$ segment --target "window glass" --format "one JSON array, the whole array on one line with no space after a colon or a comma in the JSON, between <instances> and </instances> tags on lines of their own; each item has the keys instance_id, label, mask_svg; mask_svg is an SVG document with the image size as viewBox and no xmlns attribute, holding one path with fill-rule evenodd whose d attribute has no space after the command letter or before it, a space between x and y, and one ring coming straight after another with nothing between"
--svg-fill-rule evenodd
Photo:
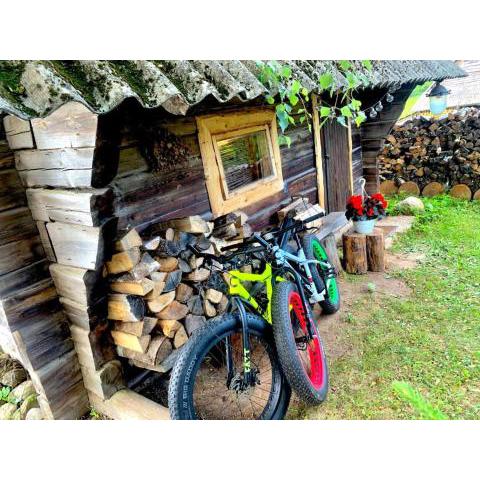
<instances>
[{"instance_id":1,"label":"window glass","mask_svg":"<svg viewBox=\"0 0 480 480\"><path fill-rule=\"evenodd\" d=\"M263 129L258 131L217 141L217 146L224 172L224 180L229 193L259 180L270 177L274 174L273 163L270 152L267 134L267 130Z\"/></svg>"}]
</instances>

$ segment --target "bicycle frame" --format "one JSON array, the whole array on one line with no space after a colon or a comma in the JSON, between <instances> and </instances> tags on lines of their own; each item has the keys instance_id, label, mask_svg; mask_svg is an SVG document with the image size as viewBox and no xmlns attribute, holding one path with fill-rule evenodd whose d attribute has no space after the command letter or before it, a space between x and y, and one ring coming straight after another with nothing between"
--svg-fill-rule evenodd
<instances>
[{"instance_id":1,"label":"bicycle frame","mask_svg":"<svg viewBox=\"0 0 480 480\"><path fill-rule=\"evenodd\" d=\"M271 302L274 284L273 270L271 264L267 263L266 264L264 271L258 274L243 272L236 270L227 271L228 276L229 292L230 296L238 296L244 300L270 324L272 323L271 310ZM245 287L242 283L249 282L262 283L265 285L268 304L266 309L263 309L256 300ZM285 281L281 276L276 276L274 281Z\"/></svg>"}]
</instances>

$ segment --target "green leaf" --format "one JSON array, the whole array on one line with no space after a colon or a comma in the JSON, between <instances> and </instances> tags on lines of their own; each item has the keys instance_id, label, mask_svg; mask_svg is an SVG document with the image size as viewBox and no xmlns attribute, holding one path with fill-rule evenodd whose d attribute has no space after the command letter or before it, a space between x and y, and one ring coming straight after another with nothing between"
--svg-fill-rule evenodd
<instances>
[{"instance_id":1,"label":"green leaf","mask_svg":"<svg viewBox=\"0 0 480 480\"><path fill-rule=\"evenodd\" d=\"M299 81L298 80L294 80L292 83L291 88L291 92L296 95L297 94L299 93L302 87Z\"/></svg>"},{"instance_id":2,"label":"green leaf","mask_svg":"<svg viewBox=\"0 0 480 480\"><path fill-rule=\"evenodd\" d=\"M269 94L266 98L267 103L271 105L275 104L274 103L274 97L270 95Z\"/></svg>"},{"instance_id":3,"label":"green leaf","mask_svg":"<svg viewBox=\"0 0 480 480\"><path fill-rule=\"evenodd\" d=\"M341 60L338 62L341 70L346 71L351 69L353 65L352 64L350 61L346 60Z\"/></svg>"},{"instance_id":4,"label":"green leaf","mask_svg":"<svg viewBox=\"0 0 480 480\"><path fill-rule=\"evenodd\" d=\"M329 116L331 112L331 108L329 107L322 106L320 109L320 117L325 117Z\"/></svg>"},{"instance_id":5,"label":"green leaf","mask_svg":"<svg viewBox=\"0 0 480 480\"><path fill-rule=\"evenodd\" d=\"M302 124L303 124L305 120L306 117L303 115L301 116L300 116L299 120L301 125Z\"/></svg>"},{"instance_id":6,"label":"green leaf","mask_svg":"<svg viewBox=\"0 0 480 480\"><path fill-rule=\"evenodd\" d=\"M292 93L292 94L289 95L289 100L291 105L294 106L298 103L299 99L298 99L297 95Z\"/></svg>"},{"instance_id":7,"label":"green leaf","mask_svg":"<svg viewBox=\"0 0 480 480\"><path fill-rule=\"evenodd\" d=\"M340 109L341 115L348 118L352 117L352 113L349 107L350 106L344 106Z\"/></svg>"},{"instance_id":8,"label":"green leaf","mask_svg":"<svg viewBox=\"0 0 480 480\"><path fill-rule=\"evenodd\" d=\"M281 103L276 106L276 113L285 111L285 104Z\"/></svg>"},{"instance_id":9,"label":"green leaf","mask_svg":"<svg viewBox=\"0 0 480 480\"><path fill-rule=\"evenodd\" d=\"M350 105L351 105L351 109L355 111L358 111L361 105L361 101L357 100L353 98L352 99Z\"/></svg>"},{"instance_id":10,"label":"green leaf","mask_svg":"<svg viewBox=\"0 0 480 480\"><path fill-rule=\"evenodd\" d=\"M343 116L338 116L340 117L336 117L337 122L342 125L342 126L347 127L345 117Z\"/></svg>"},{"instance_id":11,"label":"green leaf","mask_svg":"<svg viewBox=\"0 0 480 480\"><path fill-rule=\"evenodd\" d=\"M308 100L308 90L304 87L303 87L301 92L304 98Z\"/></svg>"},{"instance_id":12,"label":"green leaf","mask_svg":"<svg viewBox=\"0 0 480 480\"><path fill-rule=\"evenodd\" d=\"M279 145L287 145L288 148L290 148L291 143L291 139L289 136L283 135L279 135L278 139L279 143Z\"/></svg>"},{"instance_id":13,"label":"green leaf","mask_svg":"<svg viewBox=\"0 0 480 480\"><path fill-rule=\"evenodd\" d=\"M291 75L291 68L287 66L284 66L281 71L281 76L288 79Z\"/></svg>"},{"instance_id":14,"label":"green leaf","mask_svg":"<svg viewBox=\"0 0 480 480\"><path fill-rule=\"evenodd\" d=\"M285 110L288 114L289 113L292 111L292 106L288 104L284 104Z\"/></svg>"},{"instance_id":15,"label":"green leaf","mask_svg":"<svg viewBox=\"0 0 480 480\"><path fill-rule=\"evenodd\" d=\"M332 74L327 72L327 73L322 74L319 79L319 83L322 90L326 90L332 86L333 84L333 78Z\"/></svg>"},{"instance_id":16,"label":"green leaf","mask_svg":"<svg viewBox=\"0 0 480 480\"><path fill-rule=\"evenodd\" d=\"M283 110L284 111L277 111L276 113L280 128L282 132L283 133L286 129L287 128L289 123L289 118L288 120L289 115Z\"/></svg>"},{"instance_id":17,"label":"green leaf","mask_svg":"<svg viewBox=\"0 0 480 480\"><path fill-rule=\"evenodd\" d=\"M355 116L355 123L358 128L366 119L365 113L361 112L359 114Z\"/></svg>"},{"instance_id":18,"label":"green leaf","mask_svg":"<svg viewBox=\"0 0 480 480\"><path fill-rule=\"evenodd\" d=\"M370 60L362 60L362 66L368 70L369 71L373 70L372 69L372 64Z\"/></svg>"},{"instance_id":19,"label":"green leaf","mask_svg":"<svg viewBox=\"0 0 480 480\"><path fill-rule=\"evenodd\" d=\"M295 121L294 117L293 117L289 115L288 118L289 122L293 125L295 125Z\"/></svg>"}]
</instances>

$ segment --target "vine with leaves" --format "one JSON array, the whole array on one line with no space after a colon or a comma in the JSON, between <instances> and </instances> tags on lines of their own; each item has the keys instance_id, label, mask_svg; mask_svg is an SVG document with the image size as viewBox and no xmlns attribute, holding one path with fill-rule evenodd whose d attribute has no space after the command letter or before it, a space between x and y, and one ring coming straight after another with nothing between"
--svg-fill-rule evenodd
<instances>
[{"instance_id":1,"label":"vine with leaves","mask_svg":"<svg viewBox=\"0 0 480 480\"><path fill-rule=\"evenodd\" d=\"M349 120L360 126L367 118L365 112L361 107L361 101L355 98L355 93L359 88L369 86L368 74L372 69L372 64L370 60L361 60L361 69L349 60L341 60L332 63L331 68L326 70L318 79L319 100L317 107L321 121L320 128L327 120L334 120L346 127ZM292 140L286 133L288 128L297 124L296 115L300 124L307 124L310 133L312 128L312 114L307 108L310 98L309 90L298 79L293 76L291 67L274 60L256 62L259 69L259 79L266 89L265 98L267 103L275 106L277 120L282 133L279 137L279 143L290 146ZM345 81L340 84L336 79L338 72L342 75Z\"/></svg>"}]
</instances>

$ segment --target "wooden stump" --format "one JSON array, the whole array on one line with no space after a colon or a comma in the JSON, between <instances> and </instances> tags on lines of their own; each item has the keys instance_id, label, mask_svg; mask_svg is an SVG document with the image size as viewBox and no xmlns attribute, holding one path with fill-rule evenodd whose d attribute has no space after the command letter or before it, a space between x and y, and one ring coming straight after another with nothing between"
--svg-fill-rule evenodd
<instances>
[{"instance_id":1,"label":"wooden stump","mask_svg":"<svg viewBox=\"0 0 480 480\"><path fill-rule=\"evenodd\" d=\"M474 193L473 197L473 201L474 200L480 201L480 189L479 189Z\"/></svg>"},{"instance_id":2,"label":"wooden stump","mask_svg":"<svg viewBox=\"0 0 480 480\"><path fill-rule=\"evenodd\" d=\"M432 197L440 194L444 192L444 188L443 185L438 182L433 182L429 183L424 187L422 191L422 195L428 197Z\"/></svg>"},{"instance_id":3,"label":"wooden stump","mask_svg":"<svg viewBox=\"0 0 480 480\"><path fill-rule=\"evenodd\" d=\"M384 272L385 270L384 240L383 231L377 228L370 234L366 235L367 262L368 266L368 270L374 272Z\"/></svg>"},{"instance_id":4,"label":"wooden stump","mask_svg":"<svg viewBox=\"0 0 480 480\"><path fill-rule=\"evenodd\" d=\"M398 190L399 193L404 193L416 196L420 196L420 189L416 183L412 181L407 181L400 186Z\"/></svg>"},{"instance_id":5,"label":"wooden stump","mask_svg":"<svg viewBox=\"0 0 480 480\"><path fill-rule=\"evenodd\" d=\"M449 193L452 197L458 198L460 199L471 200L472 196L472 193L470 189L467 185L463 184L458 184L453 186Z\"/></svg>"},{"instance_id":6,"label":"wooden stump","mask_svg":"<svg viewBox=\"0 0 480 480\"><path fill-rule=\"evenodd\" d=\"M390 180L384 180L380 185L380 192L384 195L389 195L396 194L398 190L397 186L396 186L394 181Z\"/></svg>"},{"instance_id":7,"label":"wooden stump","mask_svg":"<svg viewBox=\"0 0 480 480\"><path fill-rule=\"evenodd\" d=\"M323 238L320 242L324 248L330 262L337 272L342 272L342 266L338 254L337 246L334 234L330 234Z\"/></svg>"},{"instance_id":8,"label":"wooden stump","mask_svg":"<svg viewBox=\"0 0 480 480\"><path fill-rule=\"evenodd\" d=\"M352 232L349 232L344 234L342 238L343 244L344 267L346 272L354 274L366 274L368 269L366 242L366 237L365 235Z\"/></svg>"}]
</instances>

